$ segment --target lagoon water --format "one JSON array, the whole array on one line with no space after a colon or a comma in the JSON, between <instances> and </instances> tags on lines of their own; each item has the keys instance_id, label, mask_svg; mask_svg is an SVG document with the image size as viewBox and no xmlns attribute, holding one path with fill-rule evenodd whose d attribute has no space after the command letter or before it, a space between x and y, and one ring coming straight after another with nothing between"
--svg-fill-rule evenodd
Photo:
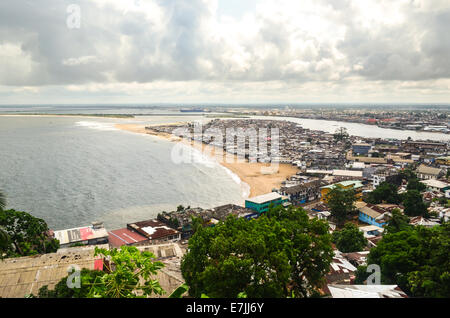
<instances>
[{"instance_id":1,"label":"lagoon water","mask_svg":"<svg viewBox=\"0 0 450 318\"><path fill-rule=\"evenodd\" d=\"M0 188L7 194L8 208L29 212L36 216L44 219L52 229L61 229L88 225L93 221L103 221L108 229L125 227L127 223L153 218L163 210L170 211L179 205L209 208L223 204L234 203L241 204L248 191L236 176L218 164L204 157L192 164L176 164L170 159L174 143L150 135L136 134L115 129L112 122L127 122L125 120L78 118L32 117L0 117ZM155 122L164 120L155 118Z\"/></svg>"}]
</instances>

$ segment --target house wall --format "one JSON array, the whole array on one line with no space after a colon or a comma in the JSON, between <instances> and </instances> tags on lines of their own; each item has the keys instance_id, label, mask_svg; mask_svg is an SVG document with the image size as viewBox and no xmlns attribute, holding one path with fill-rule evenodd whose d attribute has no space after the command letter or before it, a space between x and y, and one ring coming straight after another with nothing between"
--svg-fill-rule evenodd
<instances>
[{"instance_id":1,"label":"house wall","mask_svg":"<svg viewBox=\"0 0 450 318\"><path fill-rule=\"evenodd\" d=\"M387 224L385 223L379 223L373 218L367 215L360 211L359 214L359 220L362 222L382 228Z\"/></svg>"},{"instance_id":2,"label":"house wall","mask_svg":"<svg viewBox=\"0 0 450 318\"><path fill-rule=\"evenodd\" d=\"M289 200L284 199L284 200L280 198L280 199L275 200L266 202L261 204L259 204L252 202L249 201L245 201L245 207L253 210L259 213L260 214L264 213L268 211L270 205L272 204L275 206L281 205L282 204L288 201Z\"/></svg>"},{"instance_id":3,"label":"house wall","mask_svg":"<svg viewBox=\"0 0 450 318\"><path fill-rule=\"evenodd\" d=\"M327 194L332 190L328 188L324 188L322 189L321 190L321 194L322 202L327 203L328 201L326 198ZM362 201L362 188L358 188L360 189L354 189L355 191L356 197L358 201ZM352 189L353 187L353 185L349 185L351 186L343 187L345 189Z\"/></svg>"}]
</instances>

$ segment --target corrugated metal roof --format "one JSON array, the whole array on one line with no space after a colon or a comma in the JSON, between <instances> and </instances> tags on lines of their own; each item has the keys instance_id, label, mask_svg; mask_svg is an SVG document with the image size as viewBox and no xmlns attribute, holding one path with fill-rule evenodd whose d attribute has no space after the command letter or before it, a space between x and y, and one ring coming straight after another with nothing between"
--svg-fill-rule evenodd
<instances>
[{"instance_id":1,"label":"corrugated metal roof","mask_svg":"<svg viewBox=\"0 0 450 318\"><path fill-rule=\"evenodd\" d=\"M140 234L126 228L115 230L109 232L109 241L112 247L119 247L125 245L132 244L140 242L147 241L148 239Z\"/></svg>"},{"instance_id":2,"label":"corrugated metal roof","mask_svg":"<svg viewBox=\"0 0 450 318\"><path fill-rule=\"evenodd\" d=\"M328 285L328 288L333 298L407 298L407 296L404 292L400 290L397 285Z\"/></svg>"},{"instance_id":3,"label":"corrugated metal roof","mask_svg":"<svg viewBox=\"0 0 450 318\"><path fill-rule=\"evenodd\" d=\"M247 199L246 201L258 204L262 204L268 202L284 198L279 194L275 192L271 192L273 193L269 193L251 198Z\"/></svg>"}]
</instances>

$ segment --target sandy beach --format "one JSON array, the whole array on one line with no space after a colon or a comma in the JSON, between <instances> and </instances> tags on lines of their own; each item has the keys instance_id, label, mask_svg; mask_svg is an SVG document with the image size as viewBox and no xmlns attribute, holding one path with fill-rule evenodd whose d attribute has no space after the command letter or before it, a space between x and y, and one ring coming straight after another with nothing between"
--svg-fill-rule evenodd
<instances>
[{"instance_id":1,"label":"sandy beach","mask_svg":"<svg viewBox=\"0 0 450 318\"><path fill-rule=\"evenodd\" d=\"M170 134L157 132L147 129L145 129L146 125L132 124L115 124L116 128L136 133L148 134L167 139L173 142L183 142L201 151L205 154L216 159L220 164L234 173L245 183L249 185L250 189L250 197L256 196L272 192L272 189L280 187L281 183L291 176L298 172L297 168L289 164L282 164L272 167L268 164L243 162L243 159L238 160L238 156L218 152L216 147L197 142L191 142L183 140Z\"/></svg>"}]
</instances>

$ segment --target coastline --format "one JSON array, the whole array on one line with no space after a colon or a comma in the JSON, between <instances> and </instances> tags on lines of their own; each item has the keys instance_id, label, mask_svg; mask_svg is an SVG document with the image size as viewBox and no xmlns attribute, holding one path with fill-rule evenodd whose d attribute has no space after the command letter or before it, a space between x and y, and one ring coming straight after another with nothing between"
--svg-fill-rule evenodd
<instances>
[{"instance_id":1,"label":"coastline","mask_svg":"<svg viewBox=\"0 0 450 318\"><path fill-rule=\"evenodd\" d=\"M270 164L244 162L235 155L228 154L224 152L216 154L216 147L198 142L194 141L190 142L166 133L162 133L145 129L149 125L129 124L116 124L115 128L135 133L147 134L168 140L172 142L181 142L192 147L211 158L215 159L222 167L229 170L233 174L239 177L242 182L249 186L250 190L249 197L252 197L272 192L272 189L280 187L282 182L299 171L297 168L289 164L278 164L278 172L270 171ZM226 160L226 155L233 160Z\"/></svg>"},{"instance_id":2,"label":"coastline","mask_svg":"<svg viewBox=\"0 0 450 318\"><path fill-rule=\"evenodd\" d=\"M108 119L134 119L134 116L118 115L114 115L104 114L106 115L98 114L99 115L91 114L85 114L87 115L81 114L0 114L0 117L42 117L47 118L45 117L58 118L84 118L97 119L101 118Z\"/></svg>"}]
</instances>

